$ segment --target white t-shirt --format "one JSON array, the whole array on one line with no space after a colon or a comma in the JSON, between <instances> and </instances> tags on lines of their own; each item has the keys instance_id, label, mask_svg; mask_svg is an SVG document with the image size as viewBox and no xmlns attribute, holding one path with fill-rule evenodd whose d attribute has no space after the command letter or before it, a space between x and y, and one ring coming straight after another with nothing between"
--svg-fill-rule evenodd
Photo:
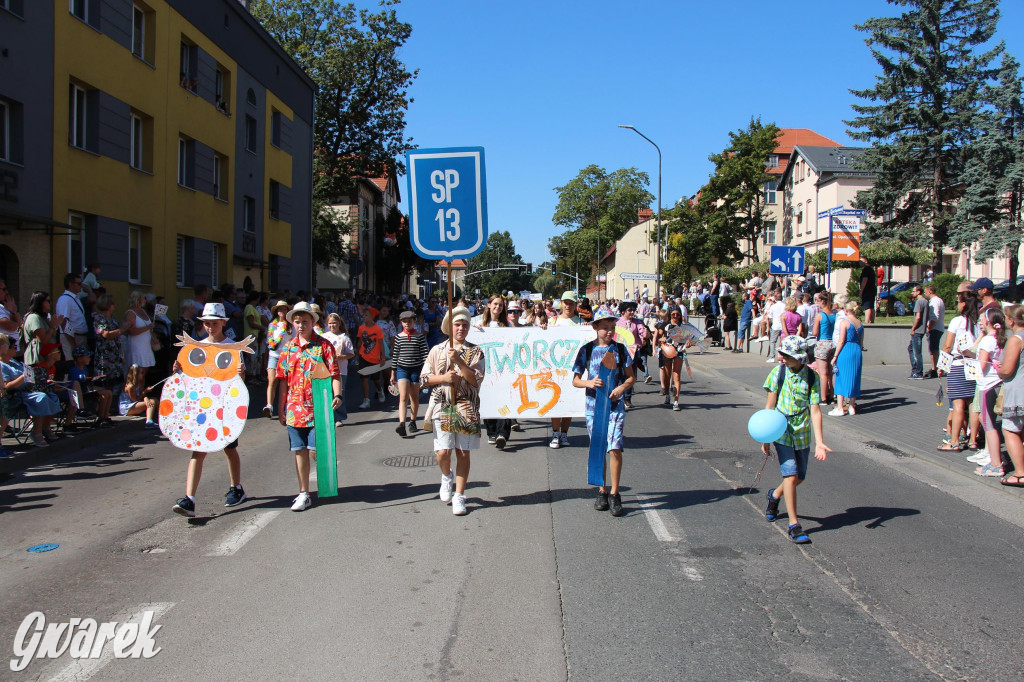
<instances>
[{"instance_id":1,"label":"white t-shirt","mask_svg":"<svg viewBox=\"0 0 1024 682\"><path fill-rule=\"evenodd\" d=\"M568 318L560 315L554 318L553 317L553 322L549 322L550 326L560 327L561 326L577 326L581 324L581 317L575 316Z\"/></svg>"},{"instance_id":2,"label":"white t-shirt","mask_svg":"<svg viewBox=\"0 0 1024 682\"><path fill-rule=\"evenodd\" d=\"M797 313L801 315L803 322L807 329L809 335L812 328L813 319L817 312L817 307L813 304L800 304L797 308Z\"/></svg>"},{"instance_id":3,"label":"white t-shirt","mask_svg":"<svg viewBox=\"0 0 1024 682\"><path fill-rule=\"evenodd\" d=\"M720 298L725 297L730 295L732 290L731 285L724 281L720 283L718 294Z\"/></svg>"},{"instance_id":4,"label":"white t-shirt","mask_svg":"<svg viewBox=\"0 0 1024 682\"><path fill-rule=\"evenodd\" d=\"M931 322L931 331L945 331L945 324L944 320L945 312L945 304L943 299L936 295L929 300L929 319Z\"/></svg>"},{"instance_id":5,"label":"white t-shirt","mask_svg":"<svg viewBox=\"0 0 1024 682\"><path fill-rule=\"evenodd\" d=\"M778 330L782 330L783 326L782 321L782 316L785 312L785 303L782 301L777 301L768 309L767 314L771 322L771 328L773 331Z\"/></svg>"},{"instance_id":6,"label":"white t-shirt","mask_svg":"<svg viewBox=\"0 0 1024 682\"><path fill-rule=\"evenodd\" d=\"M836 310L836 318L832 338L833 343L838 344L840 338L839 323L849 318L845 310Z\"/></svg>"},{"instance_id":7,"label":"white t-shirt","mask_svg":"<svg viewBox=\"0 0 1024 682\"><path fill-rule=\"evenodd\" d=\"M341 376L347 376L348 359L340 359L341 355L354 355L354 347L350 339L347 334L343 333L336 335L329 331L325 331L320 335L329 341L334 348L337 358L337 362Z\"/></svg>"},{"instance_id":8,"label":"white t-shirt","mask_svg":"<svg viewBox=\"0 0 1024 682\"><path fill-rule=\"evenodd\" d=\"M989 364L987 369L984 373L982 379L977 382L978 388L982 390L988 390L998 385L1001 381L998 376L998 371L994 363L999 361L1002 350L998 346L996 338L994 334L989 334L982 339L979 345L978 352L979 358L982 351L987 351L989 355Z\"/></svg>"}]
</instances>

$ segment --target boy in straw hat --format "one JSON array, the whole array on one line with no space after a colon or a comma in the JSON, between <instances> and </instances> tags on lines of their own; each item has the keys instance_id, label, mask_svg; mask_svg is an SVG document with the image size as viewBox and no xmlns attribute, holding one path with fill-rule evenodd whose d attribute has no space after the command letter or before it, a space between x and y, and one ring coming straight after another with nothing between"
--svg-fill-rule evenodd
<instances>
[{"instance_id":1,"label":"boy in straw hat","mask_svg":"<svg viewBox=\"0 0 1024 682\"><path fill-rule=\"evenodd\" d=\"M451 502L454 515L466 515L465 489L470 467L470 451L478 449L480 444L479 387L484 375L484 355L480 348L465 340L470 328L471 315L467 307L457 306L444 316L440 330L451 339L451 343L443 342L431 348L420 374L421 385L431 389L429 402L424 419L433 422L434 448L442 476L439 496L443 503ZM455 469L450 466L453 451L457 461Z\"/></svg>"},{"instance_id":2,"label":"boy in straw hat","mask_svg":"<svg viewBox=\"0 0 1024 682\"><path fill-rule=\"evenodd\" d=\"M774 443L783 479L781 487L769 490L767 494L768 501L765 516L769 522L779 517L779 502L784 496L789 520L788 535L793 542L803 544L811 541L798 522L796 488L805 479L808 466L812 428L816 443L815 458L823 462L831 450L823 441L819 386L816 372L804 366L807 359L806 342L801 336L789 335L782 340L778 351L784 362L773 369L763 385L768 392L765 408L779 410L787 419L787 428L783 435ZM770 456L770 444L766 443L761 446L766 457Z\"/></svg>"},{"instance_id":3,"label":"boy in straw hat","mask_svg":"<svg viewBox=\"0 0 1024 682\"><path fill-rule=\"evenodd\" d=\"M314 326L317 321L317 315L310 304L301 301L286 315L295 330L295 336L283 349L277 367L277 378L287 380L287 390L279 400L279 421L287 427L291 451L295 454L296 467L300 490L291 507L292 511L301 512L313 505L309 491L310 453L316 451L313 397L313 376L321 362L331 376L333 393L332 410L338 410L341 404L342 392L340 373L333 346L330 341L315 333Z\"/></svg>"}]
</instances>

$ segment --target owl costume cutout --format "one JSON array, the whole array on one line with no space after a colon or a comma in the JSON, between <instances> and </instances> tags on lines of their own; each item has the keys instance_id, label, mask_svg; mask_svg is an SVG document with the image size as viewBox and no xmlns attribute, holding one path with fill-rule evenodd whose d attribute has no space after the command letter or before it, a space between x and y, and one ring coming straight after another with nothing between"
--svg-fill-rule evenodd
<instances>
[{"instance_id":1,"label":"owl costume cutout","mask_svg":"<svg viewBox=\"0 0 1024 682\"><path fill-rule=\"evenodd\" d=\"M216 343L207 341L198 341L185 334L178 337L181 349L177 357L181 370L164 383L159 407L161 432L178 448L192 451L211 452L220 450L237 439L245 426L249 401L248 391L239 372L242 352L255 353L249 344L255 338L251 336L239 342Z\"/></svg>"}]
</instances>

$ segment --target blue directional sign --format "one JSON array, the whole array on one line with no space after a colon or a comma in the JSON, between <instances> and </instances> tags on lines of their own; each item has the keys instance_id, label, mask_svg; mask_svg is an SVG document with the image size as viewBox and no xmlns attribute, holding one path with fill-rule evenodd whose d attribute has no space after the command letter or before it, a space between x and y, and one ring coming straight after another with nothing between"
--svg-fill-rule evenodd
<instances>
[{"instance_id":1,"label":"blue directional sign","mask_svg":"<svg viewBox=\"0 0 1024 682\"><path fill-rule=\"evenodd\" d=\"M486 205L484 151L483 147L461 147L457 148L422 149L407 153L408 193L410 203L411 243L417 254L426 259L451 261L457 258L470 258L483 250L488 236Z\"/></svg>"},{"instance_id":2,"label":"blue directional sign","mask_svg":"<svg viewBox=\"0 0 1024 682\"><path fill-rule=\"evenodd\" d=\"M800 246L771 246L769 259L770 263L769 272L776 275L787 274L803 274L805 265L805 248Z\"/></svg>"}]
</instances>

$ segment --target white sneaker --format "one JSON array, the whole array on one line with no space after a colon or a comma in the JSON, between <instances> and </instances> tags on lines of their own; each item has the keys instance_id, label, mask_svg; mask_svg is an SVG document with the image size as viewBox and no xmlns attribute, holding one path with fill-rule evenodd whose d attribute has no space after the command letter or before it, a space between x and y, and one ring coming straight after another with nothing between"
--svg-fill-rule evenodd
<instances>
[{"instance_id":1,"label":"white sneaker","mask_svg":"<svg viewBox=\"0 0 1024 682\"><path fill-rule=\"evenodd\" d=\"M453 514L457 516L465 515L467 512L465 501L465 495L456 493L452 497L452 506Z\"/></svg>"},{"instance_id":2,"label":"white sneaker","mask_svg":"<svg viewBox=\"0 0 1024 682\"><path fill-rule=\"evenodd\" d=\"M295 498L291 507L291 511L297 512L304 511L312 506L311 498L308 492L300 492L300 494Z\"/></svg>"},{"instance_id":3,"label":"white sneaker","mask_svg":"<svg viewBox=\"0 0 1024 682\"><path fill-rule=\"evenodd\" d=\"M446 476L442 475L439 493L440 500L445 503L452 501L452 492L454 484L454 476L450 475Z\"/></svg>"},{"instance_id":4,"label":"white sneaker","mask_svg":"<svg viewBox=\"0 0 1024 682\"><path fill-rule=\"evenodd\" d=\"M568 436L566 432L561 432L560 437L560 447L569 447L570 445Z\"/></svg>"},{"instance_id":5,"label":"white sneaker","mask_svg":"<svg viewBox=\"0 0 1024 682\"><path fill-rule=\"evenodd\" d=\"M385 395L383 391L378 391L377 398L379 403L384 403L386 400Z\"/></svg>"},{"instance_id":6,"label":"white sneaker","mask_svg":"<svg viewBox=\"0 0 1024 682\"><path fill-rule=\"evenodd\" d=\"M980 450L975 454L967 456L966 460L973 463L981 464L982 462L986 462L990 459L986 450Z\"/></svg>"},{"instance_id":7,"label":"white sneaker","mask_svg":"<svg viewBox=\"0 0 1024 682\"><path fill-rule=\"evenodd\" d=\"M851 404L848 408L848 414L853 417L856 413L855 406Z\"/></svg>"},{"instance_id":8,"label":"white sneaker","mask_svg":"<svg viewBox=\"0 0 1024 682\"><path fill-rule=\"evenodd\" d=\"M366 409L370 407L370 400L367 398L362 401L359 405L360 409Z\"/></svg>"},{"instance_id":9,"label":"white sneaker","mask_svg":"<svg viewBox=\"0 0 1024 682\"><path fill-rule=\"evenodd\" d=\"M557 431L553 436L550 443L549 442L549 447L553 449L559 449L561 442Z\"/></svg>"},{"instance_id":10,"label":"white sneaker","mask_svg":"<svg viewBox=\"0 0 1024 682\"><path fill-rule=\"evenodd\" d=\"M841 409L837 407L828 412L829 417L830 416L844 416L845 412Z\"/></svg>"},{"instance_id":11,"label":"white sneaker","mask_svg":"<svg viewBox=\"0 0 1024 682\"><path fill-rule=\"evenodd\" d=\"M678 401L673 401L672 406L672 410L675 411L680 411L680 407Z\"/></svg>"},{"instance_id":12,"label":"white sneaker","mask_svg":"<svg viewBox=\"0 0 1024 682\"><path fill-rule=\"evenodd\" d=\"M273 409L272 405L268 404L263 407L263 413L266 418L273 418Z\"/></svg>"}]
</instances>

